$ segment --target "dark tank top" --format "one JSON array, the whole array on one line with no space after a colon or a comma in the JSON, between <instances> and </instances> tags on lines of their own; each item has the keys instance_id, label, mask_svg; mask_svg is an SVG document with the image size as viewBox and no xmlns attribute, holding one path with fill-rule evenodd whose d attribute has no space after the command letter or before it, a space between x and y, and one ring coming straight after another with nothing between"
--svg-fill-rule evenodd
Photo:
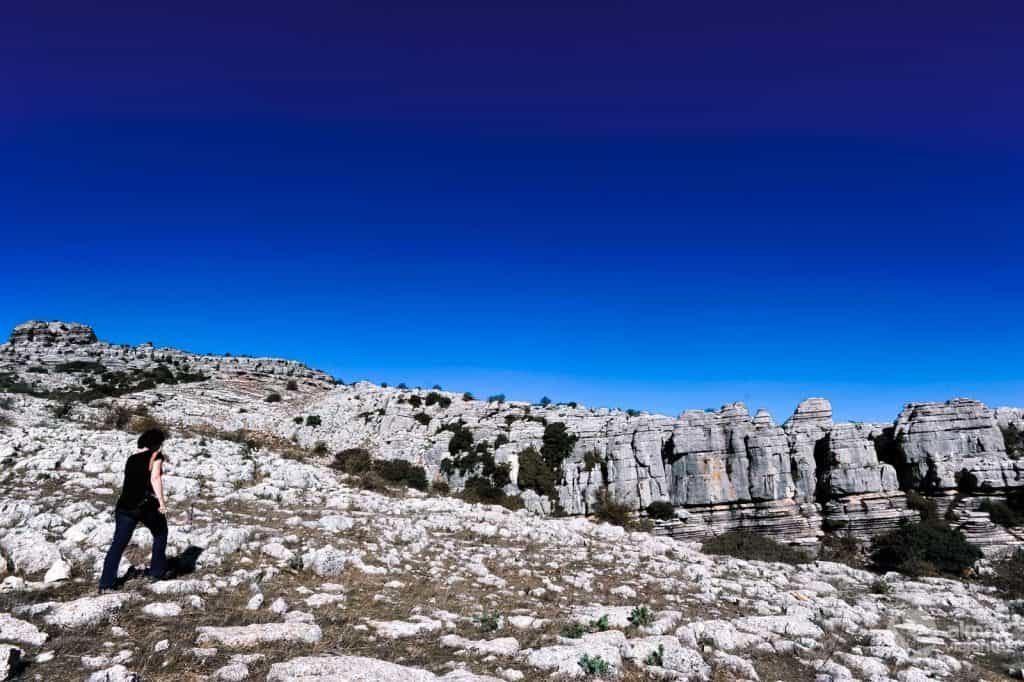
<instances>
[{"instance_id":1,"label":"dark tank top","mask_svg":"<svg viewBox=\"0 0 1024 682\"><path fill-rule=\"evenodd\" d=\"M155 497L150 480L149 462L151 454L148 450L131 455L128 459L125 466L124 480L121 494L116 505L117 509L129 510L138 508L149 497ZM163 454L159 453L153 462L163 459Z\"/></svg>"}]
</instances>

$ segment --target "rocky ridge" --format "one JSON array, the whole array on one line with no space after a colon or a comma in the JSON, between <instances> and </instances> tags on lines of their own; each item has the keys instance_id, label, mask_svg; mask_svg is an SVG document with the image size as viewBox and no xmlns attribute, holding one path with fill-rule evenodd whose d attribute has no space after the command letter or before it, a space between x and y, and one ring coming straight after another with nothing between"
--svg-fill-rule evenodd
<instances>
[{"instance_id":1,"label":"rocky ridge","mask_svg":"<svg viewBox=\"0 0 1024 682\"><path fill-rule=\"evenodd\" d=\"M1001 549L1023 540L972 513L982 498L956 496L963 472L977 478L980 492L997 499L1024 483L1024 452L1008 452L1005 433L1024 430L1020 408L991 409L977 401L959 398L945 403L908 404L893 424L833 423L829 400L810 397L780 426L762 409L753 418L740 402L713 411L687 410L676 418L567 404L532 405L519 402L488 402L445 391L380 386L365 382L345 385L300 363L276 359L197 355L173 349L116 346L100 342L89 327L71 323L30 322L17 327L0 350L0 378L37 387L36 395L82 385L113 372L181 376L192 380L141 384L121 395L99 400L147 410L166 424L268 434L303 447L335 452L348 448L366 448L375 458L407 460L424 467L432 480L445 479L457 488L480 468L452 474L443 464L462 455L451 448L457 425L472 434L469 449L509 470L508 494L521 494L530 510L574 515L591 513L602 490L641 513L651 502L665 500L677 507L676 518L659 524L659 532L682 538L701 538L732 528L749 528L796 542L813 543L827 530L844 530L862 536L884 531L908 516L905 491L914 490L938 497L965 515L964 529L982 546ZM558 471L553 495L518 487L520 454L527 448L542 451L548 426L561 423L574 440ZM273 392L280 401L266 402Z\"/></svg>"}]
</instances>

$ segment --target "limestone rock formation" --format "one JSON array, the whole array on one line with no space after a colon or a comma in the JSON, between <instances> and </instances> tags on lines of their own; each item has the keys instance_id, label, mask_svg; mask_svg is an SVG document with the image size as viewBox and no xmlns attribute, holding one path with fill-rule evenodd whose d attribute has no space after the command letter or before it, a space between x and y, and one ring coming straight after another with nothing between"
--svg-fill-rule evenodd
<instances>
[{"instance_id":1,"label":"limestone rock formation","mask_svg":"<svg viewBox=\"0 0 1024 682\"><path fill-rule=\"evenodd\" d=\"M90 328L70 323L33 321L18 326L0 349L0 390L61 401L72 399L71 418L114 421L140 414L186 429L244 439L255 433L266 442L326 453L363 447L376 459L402 459L423 467L430 481L445 481L457 490L473 477L502 466L508 475L504 493L520 496L530 511L591 514L604 491L641 514L654 501L667 501L676 507L675 519L659 523L658 532L693 540L734 528L752 529L795 542L813 542L826 530L843 528L864 536L883 531L913 514L906 508L905 491L912 489L950 497L966 471L986 494L1002 495L1024 484L1024 416L1019 408L990 409L973 399L907 405L894 424L834 423L830 401L819 397L804 399L781 427L764 409L751 416L745 405L736 402L714 411L688 410L675 417L566 404L531 405L520 402L485 402L447 391L377 386L367 382L346 385L300 363L270 358L199 355L167 348L116 346L98 340ZM44 572L60 558L56 547L39 539L35 528L8 534L1 549L12 563ZM564 429L567 446L549 470L554 488L519 487L521 454L530 449L543 453L553 429ZM979 537L1003 537L975 513L968 528ZM31 518L33 511L11 509L8 518ZM948 500L963 507L966 523L971 506L959 500ZM17 453L0 449L0 462ZM251 470L253 462L243 459L238 466ZM326 571L323 557L313 564ZM171 487L188 483L170 480Z\"/></svg>"}]
</instances>

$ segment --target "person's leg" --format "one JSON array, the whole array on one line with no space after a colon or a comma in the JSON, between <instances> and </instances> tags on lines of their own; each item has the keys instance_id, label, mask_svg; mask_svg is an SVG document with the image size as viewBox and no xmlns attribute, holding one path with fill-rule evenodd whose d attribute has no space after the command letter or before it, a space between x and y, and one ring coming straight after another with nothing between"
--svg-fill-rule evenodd
<instances>
[{"instance_id":1,"label":"person's leg","mask_svg":"<svg viewBox=\"0 0 1024 682\"><path fill-rule=\"evenodd\" d=\"M112 542L105 559L99 585L99 589L111 589L115 586L118 568L125 548L129 542L136 525L136 519L118 510L115 514L115 530Z\"/></svg>"},{"instance_id":2,"label":"person's leg","mask_svg":"<svg viewBox=\"0 0 1024 682\"><path fill-rule=\"evenodd\" d=\"M154 509L148 511L144 517L143 522L152 535L152 552L150 568L150 576L157 579L164 577L167 571L166 548L168 529L165 516Z\"/></svg>"}]
</instances>

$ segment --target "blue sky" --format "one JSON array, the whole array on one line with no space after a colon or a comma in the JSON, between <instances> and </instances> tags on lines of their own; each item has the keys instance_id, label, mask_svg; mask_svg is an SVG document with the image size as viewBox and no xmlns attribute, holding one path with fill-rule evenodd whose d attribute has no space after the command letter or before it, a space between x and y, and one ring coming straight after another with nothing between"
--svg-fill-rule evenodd
<instances>
[{"instance_id":1,"label":"blue sky","mask_svg":"<svg viewBox=\"0 0 1024 682\"><path fill-rule=\"evenodd\" d=\"M284 16L257 2L195 20L186 4L174 15L139 6L87 13L69 3L58 12L19 8L0 34L0 47L15 66L0 77L0 212L5 270L0 291L0 325L57 318L88 322L107 340L297 358L341 377L540 398L673 412L742 400L784 419L803 396L829 396L839 418L890 420L904 402L970 395L994 404L1024 404L1020 261L1024 144L1019 125L1024 109L1015 69L1024 59L1020 5L982 2L966 21L954 5L904 3L876 13L860 8L739 3L729 11L664 4L434 8L311 3Z\"/></svg>"}]
</instances>

